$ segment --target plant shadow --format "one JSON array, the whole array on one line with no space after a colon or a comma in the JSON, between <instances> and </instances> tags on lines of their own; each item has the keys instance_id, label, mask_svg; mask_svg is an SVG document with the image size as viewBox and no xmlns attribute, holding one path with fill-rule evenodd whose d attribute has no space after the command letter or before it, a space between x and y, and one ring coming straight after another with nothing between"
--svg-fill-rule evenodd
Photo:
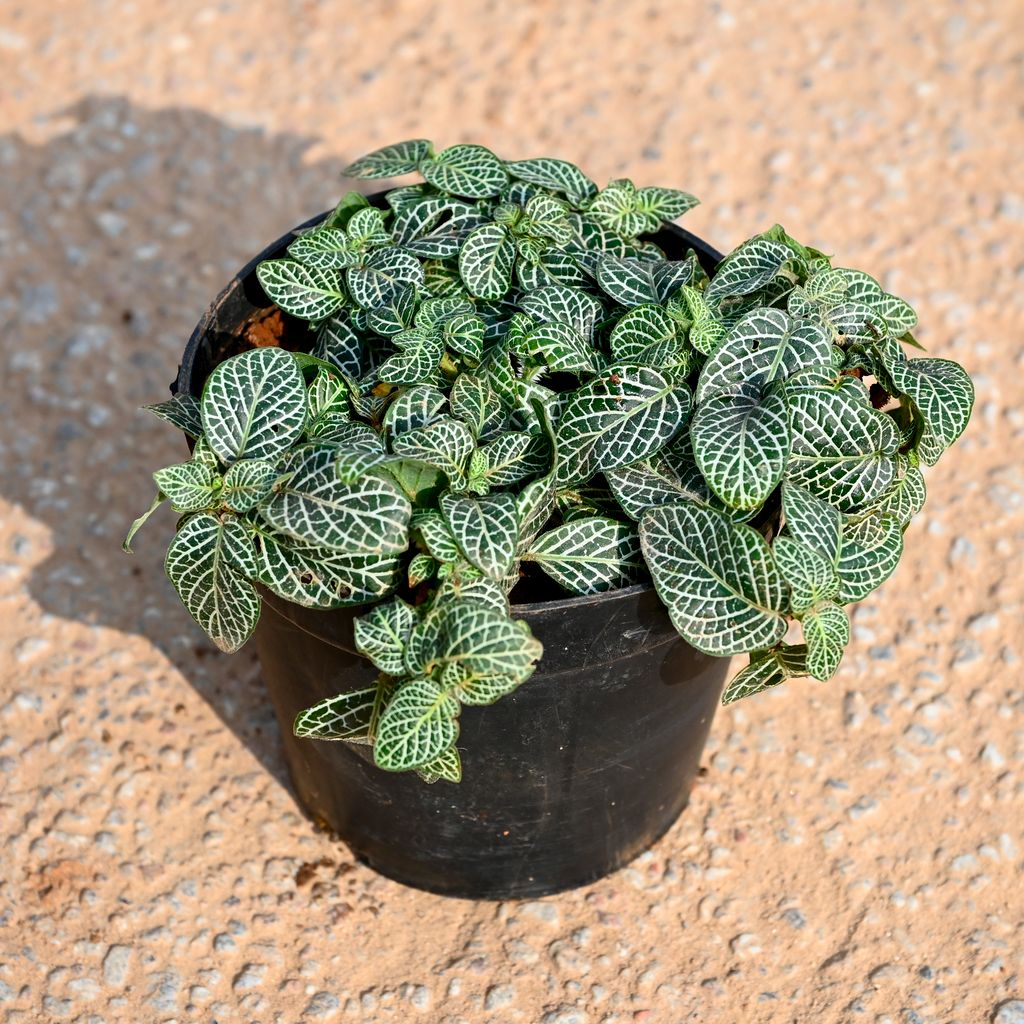
<instances>
[{"instance_id":1,"label":"plant shadow","mask_svg":"<svg viewBox=\"0 0 1024 1024\"><path fill-rule=\"evenodd\" d=\"M188 458L183 436L138 407L165 398L189 334L210 301L250 256L294 225L334 203L343 190L340 159L307 160L314 139L226 123L201 111L181 108L146 110L117 97L91 97L39 124L40 142L15 134L0 135L0 277L0 312L7 326L2 347L6 423L14 429L0 443L0 495L50 531L49 554L31 570L28 592L44 614L145 637L169 660L267 769L290 789L272 705L261 683L253 645L232 657L217 653L185 611L162 572L162 554L173 530L173 514L162 509L137 539L133 559L119 550L128 525L152 500L152 470Z\"/></svg>"}]
</instances>

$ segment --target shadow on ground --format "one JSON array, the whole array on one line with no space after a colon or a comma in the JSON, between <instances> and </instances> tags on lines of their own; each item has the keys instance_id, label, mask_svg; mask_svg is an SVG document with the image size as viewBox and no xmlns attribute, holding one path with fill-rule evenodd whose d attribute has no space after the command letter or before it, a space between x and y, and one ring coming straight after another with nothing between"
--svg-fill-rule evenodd
<instances>
[{"instance_id":1,"label":"shadow on ground","mask_svg":"<svg viewBox=\"0 0 1024 1024\"><path fill-rule=\"evenodd\" d=\"M337 200L342 160L306 161L312 139L229 125L195 109L144 110L118 98L89 98L38 126L48 141L34 145L18 135L0 135L0 313L8 326L3 343L6 440L0 440L0 493L50 530L51 551L32 573L28 590L45 614L145 637L169 659L268 770L287 782L276 725L251 646L231 658L216 651L185 612L162 572L162 554L173 529L173 514L163 511L137 540L134 559L119 551L124 532L153 496L152 469L187 458L182 436L137 407L164 398L189 334L206 306L237 269L270 240Z\"/></svg>"}]
</instances>

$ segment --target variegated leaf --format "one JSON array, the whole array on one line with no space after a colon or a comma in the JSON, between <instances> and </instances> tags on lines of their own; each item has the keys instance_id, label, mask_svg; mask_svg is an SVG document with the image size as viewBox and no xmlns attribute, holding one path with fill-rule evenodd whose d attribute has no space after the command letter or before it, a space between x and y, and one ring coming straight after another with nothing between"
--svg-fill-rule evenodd
<instances>
[{"instance_id":1,"label":"variegated leaf","mask_svg":"<svg viewBox=\"0 0 1024 1024\"><path fill-rule=\"evenodd\" d=\"M509 602L501 583L481 576L474 578L464 578L456 576L449 576L439 585L435 599L436 608L443 607L454 600L467 600L478 606L489 608L507 618L510 611Z\"/></svg>"},{"instance_id":2,"label":"variegated leaf","mask_svg":"<svg viewBox=\"0 0 1024 1024\"><path fill-rule=\"evenodd\" d=\"M190 614L219 648L227 652L235 651L249 639L258 621L261 601L252 584L235 566L237 562L247 560L242 553L251 546L244 527L234 518L223 518L204 513L199 513L186 519L172 540L166 555L165 568L167 575Z\"/></svg>"},{"instance_id":3,"label":"variegated leaf","mask_svg":"<svg viewBox=\"0 0 1024 1024\"><path fill-rule=\"evenodd\" d=\"M559 420L556 436L558 459L556 482L562 487L586 481L596 472L609 470L644 458L661 448L684 428L692 399L687 387L668 380L654 369L617 365L574 392Z\"/></svg>"},{"instance_id":4,"label":"variegated leaf","mask_svg":"<svg viewBox=\"0 0 1024 1024\"><path fill-rule=\"evenodd\" d=\"M906 456L897 456L896 460L900 475L889 490L884 493L877 502L867 510L876 515L891 515L904 528L923 507L926 499L926 487L923 474L918 467L910 464Z\"/></svg>"},{"instance_id":5,"label":"variegated leaf","mask_svg":"<svg viewBox=\"0 0 1024 1024\"><path fill-rule=\"evenodd\" d=\"M395 177L416 171L422 161L428 158L431 152L431 145L428 140L416 139L402 142L380 148L348 165L343 172L345 176L364 179L374 179Z\"/></svg>"},{"instance_id":6,"label":"variegated leaf","mask_svg":"<svg viewBox=\"0 0 1024 1024\"><path fill-rule=\"evenodd\" d=\"M516 349L517 354L532 357L553 371L576 372L594 372L597 367L597 354L574 328L565 323L556 321L537 325L522 336L520 345Z\"/></svg>"},{"instance_id":7,"label":"variegated leaf","mask_svg":"<svg viewBox=\"0 0 1024 1024\"><path fill-rule=\"evenodd\" d=\"M826 501L790 481L783 483L782 494L783 521L787 534L799 542L822 554L831 563L835 563L839 556L843 523L841 513Z\"/></svg>"},{"instance_id":8,"label":"variegated leaf","mask_svg":"<svg viewBox=\"0 0 1024 1024\"><path fill-rule=\"evenodd\" d=\"M732 679L726 688L722 698L722 704L727 705L746 696L750 696L795 677L808 675L806 645L793 646L782 644L770 650L752 653L749 664Z\"/></svg>"},{"instance_id":9,"label":"variegated leaf","mask_svg":"<svg viewBox=\"0 0 1024 1024\"><path fill-rule=\"evenodd\" d=\"M142 406L146 410L174 426L194 439L199 438L202 433L199 400L187 392L178 392L169 400L163 402Z\"/></svg>"},{"instance_id":10,"label":"variegated leaf","mask_svg":"<svg viewBox=\"0 0 1024 1024\"><path fill-rule=\"evenodd\" d=\"M382 671L393 676L404 675L404 650L412 630L419 620L417 610L397 596L390 600L376 606L366 613L354 619L354 636L357 649Z\"/></svg>"},{"instance_id":11,"label":"variegated leaf","mask_svg":"<svg viewBox=\"0 0 1024 1024\"><path fill-rule=\"evenodd\" d=\"M363 194L356 191L348 191L339 201L334 209L325 219L323 223L324 227L340 228L344 230L350 220L355 213L369 205L369 199Z\"/></svg>"},{"instance_id":12,"label":"variegated leaf","mask_svg":"<svg viewBox=\"0 0 1024 1024\"><path fill-rule=\"evenodd\" d=\"M447 400L443 392L429 385L418 385L406 389L399 393L389 405L385 414L383 422L384 428L392 436L409 432L431 424L439 418Z\"/></svg>"},{"instance_id":13,"label":"variegated leaf","mask_svg":"<svg viewBox=\"0 0 1024 1024\"><path fill-rule=\"evenodd\" d=\"M441 498L441 510L452 536L469 562L490 578L501 579L510 571L516 554L518 538L518 520L515 496L506 492L480 497L446 495Z\"/></svg>"},{"instance_id":14,"label":"variegated leaf","mask_svg":"<svg viewBox=\"0 0 1024 1024\"><path fill-rule=\"evenodd\" d=\"M700 201L688 193L673 189L658 187L645 187L637 190L636 197L636 206L639 211L652 217L657 222L667 222L675 220L697 205Z\"/></svg>"},{"instance_id":15,"label":"variegated leaf","mask_svg":"<svg viewBox=\"0 0 1024 1024\"><path fill-rule=\"evenodd\" d=\"M435 334L430 334L414 327L395 336L394 340L401 350L387 359L378 367L376 373L379 380L396 385L409 386L421 384L434 385L439 381L439 366L444 354L443 341Z\"/></svg>"},{"instance_id":16,"label":"variegated leaf","mask_svg":"<svg viewBox=\"0 0 1024 1024\"><path fill-rule=\"evenodd\" d=\"M507 229L499 224L487 224L477 228L469 234L459 254L459 269L462 280L473 295L487 299L501 299L511 287L512 271L515 258L515 245Z\"/></svg>"},{"instance_id":17,"label":"variegated leaf","mask_svg":"<svg viewBox=\"0 0 1024 1024\"><path fill-rule=\"evenodd\" d=\"M379 683L371 687L347 692L325 699L298 714L294 720L293 732L296 737L323 740L340 740L359 743L372 743L374 724L380 713L382 696L388 693L387 684Z\"/></svg>"},{"instance_id":18,"label":"variegated leaf","mask_svg":"<svg viewBox=\"0 0 1024 1024\"><path fill-rule=\"evenodd\" d=\"M155 472L153 478L160 492L167 497L176 511L185 513L196 512L212 508L216 503L220 486L220 477L209 465L201 461L191 460L184 463L170 466Z\"/></svg>"},{"instance_id":19,"label":"variegated leaf","mask_svg":"<svg viewBox=\"0 0 1024 1024\"><path fill-rule=\"evenodd\" d=\"M835 674L850 636L850 626L845 610L830 601L805 612L801 620L804 639L807 649L806 665L808 674L819 681L827 681Z\"/></svg>"},{"instance_id":20,"label":"variegated leaf","mask_svg":"<svg viewBox=\"0 0 1024 1024\"><path fill-rule=\"evenodd\" d=\"M532 635L527 624L468 597L445 605L439 614L438 629L437 664L460 664L473 677L487 677L504 676L522 682L531 675L542 652L541 644Z\"/></svg>"},{"instance_id":21,"label":"variegated leaf","mask_svg":"<svg viewBox=\"0 0 1024 1024\"><path fill-rule=\"evenodd\" d=\"M963 432L970 418L975 396L973 382L963 367L950 360L935 358L914 358L888 367L893 382L900 393L909 397L924 418L928 433L938 448L943 449L952 444ZM935 458L929 458L926 462L933 465Z\"/></svg>"},{"instance_id":22,"label":"variegated leaf","mask_svg":"<svg viewBox=\"0 0 1024 1024\"><path fill-rule=\"evenodd\" d=\"M472 432L463 422L444 415L427 426L413 430L395 437L393 443L394 453L424 462L441 470L455 483L463 480L475 442Z\"/></svg>"},{"instance_id":23,"label":"variegated leaf","mask_svg":"<svg viewBox=\"0 0 1024 1024\"><path fill-rule=\"evenodd\" d=\"M279 348L267 347L254 349L235 356L217 366L206 381L201 402L201 414L204 435L220 459L228 464L242 458L271 459L288 450L302 434L306 420L306 387L293 355Z\"/></svg>"},{"instance_id":24,"label":"variegated leaf","mask_svg":"<svg viewBox=\"0 0 1024 1024\"><path fill-rule=\"evenodd\" d=\"M374 748L374 759L378 766L389 771L404 771L428 765L454 743L458 735L459 702L447 694L434 681L427 679L413 679L398 685L379 720Z\"/></svg>"},{"instance_id":25,"label":"variegated leaf","mask_svg":"<svg viewBox=\"0 0 1024 1024\"><path fill-rule=\"evenodd\" d=\"M431 556L441 563L450 563L455 561L461 556L456 540L440 512L431 510L423 510L415 513L411 521L411 529L418 534Z\"/></svg>"},{"instance_id":26,"label":"variegated leaf","mask_svg":"<svg viewBox=\"0 0 1024 1024\"><path fill-rule=\"evenodd\" d=\"M597 263L597 280L603 290L617 302L628 307L665 301L669 295L691 280L696 264L694 260L674 261L652 261L606 255Z\"/></svg>"},{"instance_id":27,"label":"variegated leaf","mask_svg":"<svg viewBox=\"0 0 1024 1024\"><path fill-rule=\"evenodd\" d=\"M321 226L315 230L301 236L288 246L288 255L306 266L319 271L340 270L353 265L358 260L358 255L350 246L348 237L342 229Z\"/></svg>"},{"instance_id":28,"label":"variegated leaf","mask_svg":"<svg viewBox=\"0 0 1024 1024\"><path fill-rule=\"evenodd\" d=\"M462 767L459 753L456 747L452 746L443 752L434 760L428 764L416 769L418 775L426 784L432 784L438 781L445 781L458 784L462 778Z\"/></svg>"},{"instance_id":29,"label":"variegated leaf","mask_svg":"<svg viewBox=\"0 0 1024 1024\"><path fill-rule=\"evenodd\" d=\"M312 268L292 259L275 259L262 261L257 267L257 277L268 297L284 312L312 322L320 322L335 313L344 306L347 300L338 270L324 270Z\"/></svg>"},{"instance_id":30,"label":"variegated leaf","mask_svg":"<svg viewBox=\"0 0 1024 1024\"><path fill-rule=\"evenodd\" d=\"M347 227L347 233L352 247L357 250L364 251L392 245L392 238L385 226L382 211L373 206L368 206L356 211L349 220Z\"/></svg>"},{"instance_id":31,"label":"variegated leaf","mask_svg":"<svg viewBox=\"0 0 1024 1024\"><path fill-rule=\"evenodd\" d=\"M449 398L452 414L467 424L474 436L479 439L484 438L501 427L505 419L505 412L496 394L485 379L468 373L463 373L457 377L452 387Z\"/></svg>"},{"instance_id":32,"label":"variegated leaf","mask_svg":"<svg viewBox=\"0 0 1024 1024\"><path fill-rule=\"evenodd\" d=\"M791 443L785 394L779 389L769 389L765 394L757 384L745 383L727 392L716 393L699 406L690 425L690 435L697 464L703 476L715 493L731 508L754 509L760 507L780 482L790 454Z\"/></svg>"},{"instance_id":33,"label":"variegated leaf","mask_svg":"<svg viewBox=\"0 0 1024 1024\"><path fill-rule=\"evenodd\" d=\"M839 588L839 579L835 563L818 550L784 534L774 541L772 549L779 571L791 589L790 602L793 612L800 613L824 601L835 597Z\"/></svg>"},{"instance_id":34,"label":"variegated leaf","mask_svg":"<svg viewBox=\"0 0 1024 1024\"><path fill-rule=\"evenodd\" d=\"M844 513L852 513L873 503L890 487L896 478L896 464L893 457L900 448L900 436L891 418L850 396L845 390L831 391L821 388L796 388L789 396L792 432L792 449L786 472L787 479L824 499Z\"/></svg>"},{"instance_id":35,"label":"variegated leaf","mask_svg":"<svg viewBox=\"0 0 1024 1024\"><path fill-rule=\"evenodd\" d=\"M374 333L384 336L391 336L399 334L413 326L417 300L416 289L413 285L405 285L396 290L386 304L367 311L368 326Z\"/></svg>"},{"instance_id":36,"label":"variegated leaf","mask_svg":"<svg viewBox=\"0 0 1024 1024\"><path fill-rule=\"evenodd\" d=\"M749 313L734 326L702 369L696 392L698 404L717 394L723 394L742 384L764 388L770 383L785 379L803 368L829 363L831 357L832 343L826 331L819 325L810 321L795 320L782 310L761 307Z\"/></svg>"},{"instance_id":37,"label":"variegated leaf","mask_svg":"<svg viewBox=\"0 0 1024 1024\"><path fill-rule=\"evenodd\" d=\"M592 594L628 585L645 572L636 528L605 517L587 517L573 520L536 538L523 556L524 560L535 562L554 580L569 591L579 594Z\"/></svg>"},{"instance_id":38,"label":"variegated leaf","mask_svg":"<svg viewBox=\"0 0 1024 1024\"><path fill-rule=\"evenodd\" d=\"M679 633L697 649L713 655L725 656L770 647L781 640L787 629L785 584L764 538L751 527L733 523L722 513L687 501L648 510L639 524L643 554L658 593Z\"/></svg>"},{"instance_id":39,"label":"variegated leaf","mask_svg":"<svg viewBox=\"0 0 1024 1024\"><path fill-rule=\"evenodd\" d=\"M398 554L406 549L410 503L395 483L383 475L370 474L354 484L344 484L336 474L336 449L333 445L312 444L296 450L282 468L284 478L259 509L261 516L274 528L298 540L350 554Z\"/></svg>"},{"instance_id":40,"label":"variegated leaf","mask_svg":"<svg viewBox=\"0 0 1024 1024\"><path fill-rule=\"evenodd\" d=\"M370 310L382 307L393 301L406 286L421 287L425 282L423 266L416 257L397 248L380 248L370 252L363 262L347 270L347 283L353 299L363 309Z\"/></svg>"},{"instance_id":41,"label":"variegated leaf","mask_svg":"<svg viewBox=\"0 0 1024 1024\"><path fill-rule=\"evenodd\" d=\"M782 268L793 256L791 248L777 242L762 238L754 238L742 244L720 263L705 293L708 300L718 302L727 297L747 295L758 290L773 280Z\"/></svg>"},{"instance_id":42,"label":"variegated leaf","mask_svg":"<svg viewBox=\"0 0 1024 1024\"><path fill-rule=\"evenodd\" d=\"M486 326L483 320L471 312L457 312L443 322L442 333L445 347L473 363L478 363L482 355Z\"/></svg>"},{"instance_id":43,"label":"variegated leaf","mask_svg":"<svg viewBox=\"0 0 1024 1024\"><path fill-rule=\"evenodd\" d=\"M677 324L660 305L642 304L631 309L618 320L610 335L610 345L613 357L618 362L632 362L639 359L648 350L676 339Z\"/></svg>"},{"instance_id":44,"label":"variegated leaf","mask_svg":"<svg viewBox=\"0 0 1024 1024\"><path fill-rule=\"evenodd\" d=\"M840 552L836 563L840 579L840 585L837 600L843 603L852 603L860 600L883 583L894 571L903 553L903 531L898 521L888 516L872 517L855 524L848 523L844 526Z\"/></svg>"},{"instance_id":45,"label":"variegated leaf","mask_svg":"<svg viewBox=\"0 0 1024 1024\"><path fill-rule=\"evenodd\" d=\"M566 195L572 204L579 204L588 199L597 192L597 187L578 167L564 160L548 158L537 158L505 163L508 171L516 178Z\"/></svg>"},{"instance_id":46,"label":"variegated leaf","mask_svg":"<svg viewBox=\"0 0 1024 1024\"><path fill-rule=\"evenodd\" d=\"M125 553L132 554L131 544L135 536L148 520L167 499L166 496L158 491L149 508L141 515L133 521L122 544L122 549Z\"/></svg>"},{"instance_id":47,"label":"variegated leaf","mask_svg":"<svg viewBox=\"0 0 1024 1024\"><path fill-rule=\"evenodd\" d=\"M601 303L589 294L579 289L555 285L542 288L520 298L520 309L542 323L559 322L569 325L588 342L592 340L595 327L602 313Z\"/></svg>"},{"instance_id":48,"label":"variegated leaf","mask_svg":"<svg viewBox=\"0 0 1024 1024\"><path fill-rule=\"evenodd\" d=\"M241 513L252 509L269 494L273 483L277 477L277 471L274 463L266 460L246 459L231 465L225 474L220 496L225 505L233 511Z\"/></svg>"},{"instance_id":49,"label":"variegated leaf","mask_svg":"<svg viewBox=\"0 0 1024 1024\"><path fill-rule=\"evenodd\" d=\"M317 336L317 341L312 354L332 364L348 377L357 378L361 376L363 369L364 342L353 328L347 314L339 313L323 322Z\"/></svg>"},{"instance_id":50,"label":"variegated leaf","mask_svg":"<svg viewBox=\"0 0 1024 1024\"><path fill-rule=\"evenodd\" d=\"M619 179L611 182L594 197L587 211L590 218L624 238L634 238L646 230L656 230L658 223L647 214L639 210L635 186L627 179Z\"/></svg>"},{"instance_id":51,"label":"variegated leaf","mask_svg":"<svg viewBox=\"0 0 1024 1024\"><path fill-rule=\"evenodd\" d=\"M688 435L684 435L652 457L604 472L609 486L622 510L632 519L639 520L648 509L685 500L708 504L711 494L694 458Z\"/></svg>"},{"instance_id":52,"label":"variegated leaf","mask_svg":"<svg viewBox=\"0 0 1024 1024\"><path fill-rule=\"evenodd\" d=\"M479 145L461 144L449 147L433 157L422 160L419 166L420 172L429 183L450 194L472 198L487 198L498 195L508 183L509 176L502 161L489 150Z\"/></svg>"},{"instance_id":53,"label":"variegated leaf","mask_svg":"<svg viewBox=\"0 0 1024 1024\"><path fill-rule=\"evenodd\" d=\"M471 461L470 476L477 476L485 480L490 488L507 487L544 470L548 461L545 446L539 436L520 431L508 431L478 448L472 458L478 462L475 472Z\"/></svg>"},{"instance_id":54,"label":"variegated leaf","mask_svg":"<svg viewBox=\"0 0 1024 1024\"><path fill-rule=\"evenodd\" d=\"M439 564L431 555L421 552L413 556L409 563L407 570L407 578L409 587L415 589L421 584L436 577Z\"/></svg>"}]
</instances>

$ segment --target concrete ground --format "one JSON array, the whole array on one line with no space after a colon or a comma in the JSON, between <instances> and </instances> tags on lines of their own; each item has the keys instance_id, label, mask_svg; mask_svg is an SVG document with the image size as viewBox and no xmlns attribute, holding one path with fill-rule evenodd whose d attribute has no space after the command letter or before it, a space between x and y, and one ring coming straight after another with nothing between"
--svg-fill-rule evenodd
<instances>
[{"instance_id":1,"label":"concrete ground","mask_svg":"<svg viewBox=\"0 0 1024 1024\"><path fill-rule=\"evenodd\" d=\"M0 380L0 1022L377 1022L604 1024L755 1021L939 1024L1024 1021L1024 686L1022 680L1024 198L1021 87L1024 6L1014 0L580 2L382 1L362 5L293 0L0 0ZM963 361L978 382L978 409L968 436L927 475L931 495L896 577L856 612L852 651L831 684L800 681L719 712L691 807L665 839L626 870L581 891L530 903L473 904L421 894L375 876L301 815L283 773L277 733L252 653L217 655L179 605L159 567L172 516L153 523L130 560L118 551L127 524L151 499L150 470L182 456L180 438L135 408L163 396L191 327L223 282L266 241L337 199L343 164L374 146L412 136L486 143L508 157L558 155L575 160L600 181L616 176L689 189L705 201L684 223L723 248L779 220L794 234L874 273L918 308L928 349Z\"/></svg>"}]
</instances>

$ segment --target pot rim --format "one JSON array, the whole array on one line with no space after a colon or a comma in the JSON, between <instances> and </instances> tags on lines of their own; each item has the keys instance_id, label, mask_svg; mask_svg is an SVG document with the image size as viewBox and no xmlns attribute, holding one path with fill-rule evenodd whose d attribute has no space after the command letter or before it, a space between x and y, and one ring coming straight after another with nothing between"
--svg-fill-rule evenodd
<instances>
[{"instance_id":1,"label":"pot rim","mask_svg":"<svg viewBox=\"0 0 1024 1024\"><path fill-rule=\"evenodd\" d=\"M314 227L328 217L333 210L325 210L296 226L266 246L237 272L209 305L192 331L182 356L177 376L170 386L171 394L188 391L198 350L219 309L233 289L250 277L254 278L257 265L281 252L305 230ZM652 584L642 583L589 595L577 595L545 601L511 603L513 616L536 615L578 607L585 604L605 603L618 599L626 599L656 592ZM720 263L724 256L700 237L671 222L664 222L660 231L675 235L681 243L705 255L710 259ZM365 195L372 205L383 206L385 197L390 190L381 190Z\"/></svg>"}]
</instances>

